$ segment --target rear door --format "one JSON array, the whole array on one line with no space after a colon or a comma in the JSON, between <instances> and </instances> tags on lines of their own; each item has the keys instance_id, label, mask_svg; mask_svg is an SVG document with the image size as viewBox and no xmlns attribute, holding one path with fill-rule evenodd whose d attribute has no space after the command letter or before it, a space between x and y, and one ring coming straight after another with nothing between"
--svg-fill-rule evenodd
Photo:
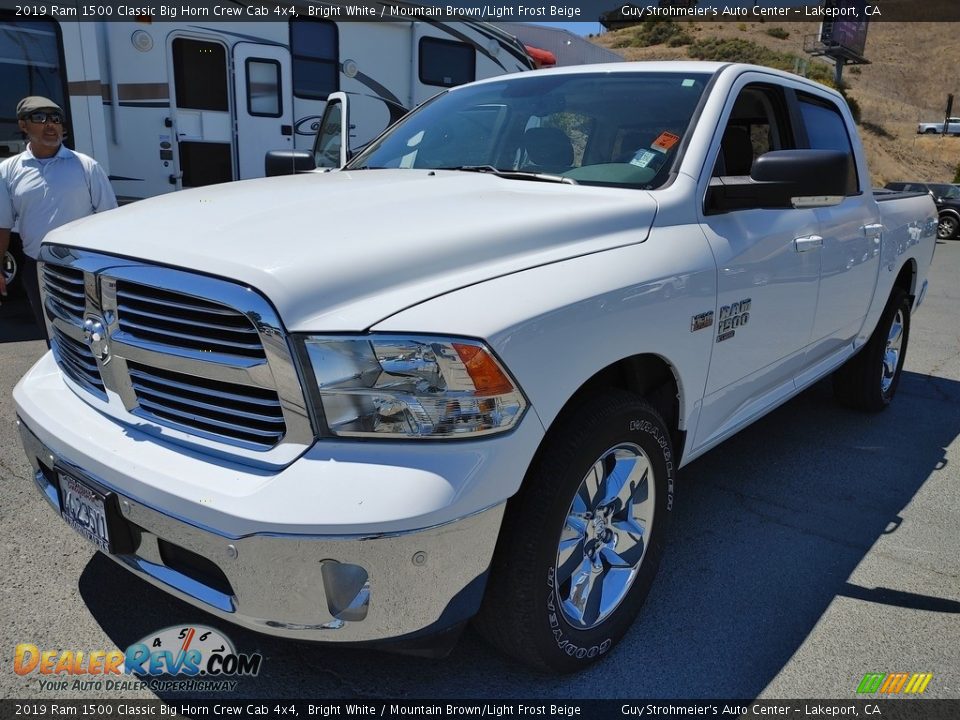
<instances>
[{"instance_id":1,"label":"rear door","mask_svg":"<svg viewBox=\"0 0 960 720\"><path fill-rule=\"evenodd\" d=\"M265 173L265 154L271 150L288 150L293 148L292 91L290 51L285 47L252 43L238 43L233 48L234 70L234 93L236 101L238 174L240 179L263 177Z\"/></svg>"},{"instance_id":2,"label":"rear door","mask_svg":"<svg viewBox=\"0 0 960 720\"><path fill-rule=\"evenodd\" d=\"M823 242L820 249L821 271L817 308L807 365L810 366L847 346L860 331L873 297L879 270L882 227L865 169L858 169L851 139L852 128L848 128L844 114L832 99L798 91L796 97L802 124L801 145L811 148L843 151L849 156L849 171L846 195L838 205L815 209Z\"/></svg>"},{"instance_id":3,"label":"rear door","mask_svg":"<svg viewBox=\"0 0 960 720\"><path fill-rule=\"evenodd\" d=\"M217 38L176 35L170 41L172 127L175 134L175 159L177 172L171 177L177 188L196 187L235 180L233 153L233 125L230 100L228 53L226 45Z\"/></svg>"}]
</instances>

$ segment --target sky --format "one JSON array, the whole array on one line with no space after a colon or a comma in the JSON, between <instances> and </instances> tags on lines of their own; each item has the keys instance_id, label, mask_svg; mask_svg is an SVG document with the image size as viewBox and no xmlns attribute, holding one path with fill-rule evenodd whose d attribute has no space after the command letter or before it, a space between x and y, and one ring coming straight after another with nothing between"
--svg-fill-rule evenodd
<instances>
[{"instance_id":1,"label":"sky","mask_svg":"<svg viewBox=\"0 0 960 720\"><path fill-rule=\"evenodd\" d=\"M597 22L549 22L537 23L535 22L530 24L542 25L555 28L561 28L581 36L585 36L589 34L599 34L602 30L602 26Z\"/></svg>"}]
</instances>

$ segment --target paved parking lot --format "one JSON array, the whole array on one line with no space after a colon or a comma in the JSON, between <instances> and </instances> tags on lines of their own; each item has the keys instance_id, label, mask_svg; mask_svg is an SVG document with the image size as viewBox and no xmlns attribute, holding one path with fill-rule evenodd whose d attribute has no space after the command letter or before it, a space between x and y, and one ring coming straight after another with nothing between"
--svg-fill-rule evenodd
<instances>
[{"instance_id":1,"label":"paved parking lot","mask_svg":"<svg viewBox=\"0 0 960 720\"><path fill-rule=\"evenodd\" d=\"M930 672L926 697L960 699L960 241L938 244L927 301L915 317L904 377L892 408L879 415L862 415L834 404L828 383L821 383L681 471L672 541L644 611L624 642L605 662L580 675L557 679L535 675L494 653L469 629L449 659L431 660L281 641L229 626L142 583L97 554L59 520L34 489L26 459L20 450L10 389L45 347L31 336L30 317L22 301L5 301L0 309L0 582L0 698L152 698L150 691L71 690L67 693L41 689L36 675L20 677L11 670L15 645L30 642L42 649L85 651L121 649L153 632L175 624L208 624L223 630L243 653L258 650L265 656L260 676L242 681L232 697L563 698L851 698L865 672Z\"/></svg>"}]
</instances>

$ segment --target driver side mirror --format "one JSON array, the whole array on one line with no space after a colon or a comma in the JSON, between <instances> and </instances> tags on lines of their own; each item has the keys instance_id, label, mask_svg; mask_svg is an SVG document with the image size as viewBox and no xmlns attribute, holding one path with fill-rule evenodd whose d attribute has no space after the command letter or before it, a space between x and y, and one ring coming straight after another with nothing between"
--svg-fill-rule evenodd
<instances>
[{"instance_id":1,"label":"driver side mirror","mask_svg":"<svg viewBox=\"0 0 960 720\"><path fill-rule=\"evenodd\" d=\"M270 177L308 172L314 170L316 166L313 153L301 150L284 150L267 151L265 158L265 176Z\"/></svg>"}]
</instances>

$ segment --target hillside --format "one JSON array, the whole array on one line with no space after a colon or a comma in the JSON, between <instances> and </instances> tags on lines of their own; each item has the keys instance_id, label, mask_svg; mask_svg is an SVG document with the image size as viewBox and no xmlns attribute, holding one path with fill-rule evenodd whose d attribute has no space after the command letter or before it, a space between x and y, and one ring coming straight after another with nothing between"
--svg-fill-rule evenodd
<instances>
[{"instance_id":1,"label":"hillside","mask_svg":"<svg viewBox=\"0 0 960 720\"><path fill-rule=\"evenodd\" d=\"M960 137L917 136L916 122L942 120L947 92L956 95L954 115L960 115L960 45L956 38L956 26L949 23L907 23L877 22L870 25L865 53L871 64L843 70L847 93L861 109L861 133L868 156L873 184L878 186L892 180L924 180L934 182L952 182L960 162ZM671 37L668 28L631 27L594 36L591 41L614 50L629 60L689 59L691 48L703 47L709 39L748 41L737 44L741 52L756 56L759 46L779 56L779 67L804 72L792 57L807 61L806 73L816 79L833 81L833 66L803 53L804 38L817 36L819 23L737 22L693 23L684 21L676 24L680 34ZM644 47L636 46L664 36L665 42Z\"/></svg>"}]
</instances>

